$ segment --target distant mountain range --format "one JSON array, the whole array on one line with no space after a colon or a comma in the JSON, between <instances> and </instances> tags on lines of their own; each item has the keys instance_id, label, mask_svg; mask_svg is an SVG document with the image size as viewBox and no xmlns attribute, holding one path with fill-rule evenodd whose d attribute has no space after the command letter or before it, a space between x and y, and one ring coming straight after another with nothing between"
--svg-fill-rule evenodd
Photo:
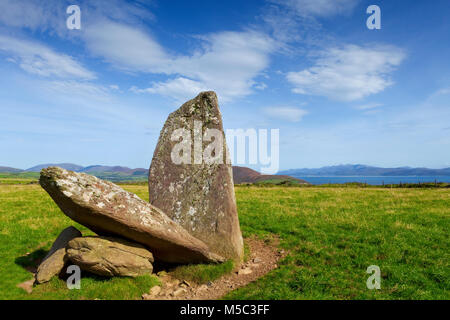
<instances>
[{"instance_id":1,"label":"distant mountain range","mask_svg":"<svg viewBox=\"0 0 450 320\"><path fill-rule=\"evenodd\" d=\"M13 168L7 167L0 167L0 172L8 172L12 173L23 172L39 172L43 169L51 166L55 166L63 168L69 170L77 172L94 173L103 173L107 172L114 173L123 173L129 175L148 175L148 169L141 168L131 169L127 167L119 166L111 166L93 165L85 167L75 164L69 163L49 164L41 164L24 170L20 169Z\"/></svg>"},{"instance_id":2,"label":"distant mountain range","mask_svg":"<svg viewBox=\"0 0 450 320\"><path fill-rule=\"evenodd\" d=\"M35 177L44 168L51 166L57 166L71 171L88 173L103 179L115 182L128 181L146 181L148 174L148 169L140 168L133 169L121 166L111 166L93 165L85 167L76 164L68 163L63 163L53 164L47 163L49 164L41 164L24 170L8 167L0 167L0 173L13 174L28 177Z\"/></svg>"},{"instance_id":3,"label":"distant mountain range","mask_svg":"<svg viewBox=\"0 0 450 320\"><path fill-rule=\"evenodd\" d=\"M68 163L61 163L59 164L43 164L37 165L33 167L24 170L22 171L29 172L39 172L43 169L52 166L57 166L63 168L67 170L74 171L78 172L84 168L84 167L79 165Z\"/></svg>"},{"instance_id":4,"label":"distant mountain range","mask_svg":"<svg viewBox=\"0 0 450 320\"><path fill-rule=\"evenodd\" d=\"M314 169L294 169L282 171L277 175L263 175L256 171L245 167L233 166L234 183L238 184L243 183L257 183L270 182L278 184L287 182L296 183L309 183L297 177L317 176L376 176L450 176L450 168L440 169L416 168L407 167L389 168L384 168L362 165L358 164L354 165L344 165L330 166ZM34 176L44 168L51 166L58 166L68 170L88 173L97 177L115 182L126 181L147 181L148 169L140 168L133 169L121 166L111 166L93 165L85 167L76 164L68 163L61 163L59 164L43 164L35 166L25 170L10 167L0 166L0 173L24 175L30 175Z\"/></svg>"},{"instance_id":5,"label":"distant mountain range","mask_svg":"<svg viewBox=\"0 0 450 320\"><path fill-rule=\"evenodd\" d=\"M131 175L148 175L148 169L140 168L131 169L127 167L119 166L107 166L97 165L93 165L91 166L85 167L79 170L79 172L91 173L94 172L114 172L126 174Z\"/></svg>"},{"instance_id":6,"label":"distant mountain range","mask_svg":"<svg viewBox=\"0 0 450 320\"><path fill-rule=\"evenodd\" d=\"M131 169L131 168L120 166L111 166L93 165L85 167L76 164L68 163L48 163L46 164L40 164L24 170L10 167L0 167L0 173L16 174L25 175L28 177L38 177L38 173L44 168L52 166L57 166L71 171L88 173L97 177L115 182L126 181L146 181L150 170L142 168ZM309 184L306 181L285 175L263 175L256 171L249 168L235 166L233 169L234 184L249 183L261 183L268 182L276 184L284 183L288 182L292 183Z\"/></svg>"},{"instance_id":7,"label":"distant mountain range","mask_svg":"<svg viewBox=\"0 0 450 320\"><path fill-rule=\"evenodd\" d=\"M376 167L358 164L353 165L351 164L343 165L329 166L313 169L292 169L279 172L282 174L290 175L299 177L306 176L450 176L450 168L439 169L419 168L404 167L390 168L386 168Z\"/></svg>"}]
</instances>

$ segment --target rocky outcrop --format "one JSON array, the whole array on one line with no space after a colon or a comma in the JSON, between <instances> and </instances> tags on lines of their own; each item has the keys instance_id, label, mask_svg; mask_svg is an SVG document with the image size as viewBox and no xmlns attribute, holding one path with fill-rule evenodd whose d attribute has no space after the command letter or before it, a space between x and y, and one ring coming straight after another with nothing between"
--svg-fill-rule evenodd
<instances>
[{"instance_id":1,"label":"rocky outcrop","mask_svg":"<svg viewBox=\"0 0 450 320\"><path fill-rule=\"evenodd\" d=\"M141 245L136 243L132 243L122 239L107 237L80 237L72 240L68 243L67 250L67 255L71 262L79 266L82 270L103 276L113 276L134 277L146 274L151 274L153 269L152 263L154 260L152 253Z\"/></svg>"},{"instance_id":2,"label":"rocky outcrop","mask_svg":"<svg viewBox=\"0 0 450 320\"><path fill-rule=\"evenodd\" d=\"M62 231L53 244L50 250L43 260L39 266L35 277L37 283L43 283L48 281L54 276L60 274L64 267L67 261L66 252L66 247L69 241L77 237L81 237L81 232L74 227L70 226Z\"/></svg>"},{"instance_id":3,"label":"rocky outcrop","mask_svg":"<svg viewBox=\"0 0 450 320\"><path fill-rule=\"evenodd\" d=\"M190 234L159 209L144 201L134 194L126 191L114 184L86 174L69 171L56 167L50 167L41 171L40 183L64 213L73 220L87 227L99 235L111 236L116 235L142 244L149 248L157 259L167 262L178 263L203 263L224 261L222 257L211 252L206 244Z\"/></svg>"},{"instance_id":4,"label":"rocky outcrop","mask_svg":"<svg viewBox=\"0 0 450 320\"><path fill-rule=\"evenodd\" d=\"M227 161L228 151L224 135L221 115L219 109L217 97L214 92L202 92L195 98L187 102L174 112L170 114L161 132L154 154L150 168L149 179L149 199L151 204L165 212L169 217L182 226L192 235L206 243L212 251L219 255L237 260L241 260L243 256L243 242L237 213L231 164Z\"/></svg>"}]
</instances>

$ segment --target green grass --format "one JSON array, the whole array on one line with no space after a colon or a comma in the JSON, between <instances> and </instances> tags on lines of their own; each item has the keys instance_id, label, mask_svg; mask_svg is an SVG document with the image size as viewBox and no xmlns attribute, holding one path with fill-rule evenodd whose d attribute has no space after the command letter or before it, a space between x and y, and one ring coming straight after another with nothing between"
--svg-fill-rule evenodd
<instances>
[{"instance_id":1,"label":"green grass","mask_svg":"<svg viewBox=\"0 0 450 320\"><path fill-rule=\"evenodd\" d=\"M17 173L0 173L0 179L6 178L17 179L29 179L38 180L40 175L38 172L19 172Z\"/></svg>"},{"instance_id":2,"label":"green grass","mask_svg":"<svg viewBox=\"0 0 450 320\"><path fill-rule=\"evenodd\" d=\"M242 229L245 236L275 234L281 237L281 246L291 253L280 263L280 267L258 281L231 293L226 298L237 299L449 299L450 277L449 259L450 201L450 191L445 189L319 188L235 188ZM367 290L366 285L366 268L371 265L379 265L382 274L381 290Z\"/></svg>"},{"instance_id":3,"label":"green grass","mask_svg":"<svg viewBox=\"0 0 450 320\"><path fill-rule=\"evenodd\" d=\"M134 278L102 278L91 275L87 276L82 275L81 286L80 290L68 290L65 282L57 278L53 278L50 282L39 285L34 288L32 294L28 297L31 299L59 299L57 300L72 299L82 300L87 299L92 300L94 299L107 300L139 299L143 293L148 292L151 287L160 284L158 278L152 275L145 275Z\"/></svg>"},{"instance_id":4,"label":"green grass","mask_svg":"<svg viewBox=\"0 0 450 320\"><path fill-rule=\"evenodd\" d=\"M22 185L31 184L38 184L38 180L32 179L24 179L18 178L20 179L12 178L0 178L0 185L7 185L24 184Z\"/></svg>"},{"instance_id":5,"label":"green grass","mask_svg":"<svg viewBox=\"0 0 450 320\"><path fill-rule=\"evenodd\" d=\"M148 175L144 174L132 175L126 173L118 172L90 172L89 174L97 177L101 179L110 181L115 182L126 183L124 182L137 183L142 183L142 182L146 183L148 180Z\"/></svg>"},{"instance_id":6,"label":"green grass","mask_svg":"<svg viewBox=\"0 0 450 320\"><path fill-rule=\"evenodd\" d=\"M36 184L38 181L39 177L39 173L31 172L21 172L19 173L0 173L0 185L5 184Z\"/></svg>"},{"instance_id":7,"label":"green grass","mask_svg":"<svg viewBox=\"0 0 450 320\"><path fill-rule=\"evenodd\" d=\"M33 290L32 294L28 295L20 288L16 288L17 284L31 279L31 275L25 268L35 265L36 260L43 258L62 229L71 225L75 226L86 235L93 235L88 229L74 222L63 214L39 185L1 185L0 191L0 299L133 299L137 299L152 286L158 283L156 276L145 276L134 279L120 278L106 279L82 274L82 290L68 290L64 281L55 278L49 283L37 286Z\"/></svg>"},{"instance_id":8,"label":"green grass","mask_svg":"<svg viewBox=\"0 0 450 320\"><path fill-rule=\"evenodd\" d=\"M241 226L244 237L277 235L280 239L280 247L288 251L288 256L279 263L279 267L257 281L227 295L226 299L449 299L450 277L449 255L450 205L450 190L448 189L315 187L301 188L273 187L236 187L236 195ZM82 290L67 290L64 280L54 279L48 284L35 287L30 295L15 285L32 278L26 268L34 265L36 260L43 257L61 230L73 224L85 234L93 234L65 216L38 185L0 185L0 299L137 299L152 286L156 284L157 278L150 276L133 279L106 279L89 276L82 277ZM180 268L178 272L197 277L196 281L203 282L229 271L230 266L225 264L216 266L192 266ZM379 265L382 275L381 290L372 291L366 288L366 270L369 265ZM128 185L123 187L144 199L148 198L147 185Z\"/></svg>"},{"instance_id":9,"label":"green grass","mask_svg":"<svg viewBox=\"0 0 450 320\"><path fill-rule=\"evenodd\" d=\"M303 184L298 181L294 179L290 179L282 178L279 179L275 178L270 178L272 179L267 179L255 182L253 185L260 186L265 186L269 185L278 186L286 186L284 185L291 186L300 186ZM251 185L253 184L248 184Z\"/></svg>"},{"instance_id":10,"label":"green grass","mask_svg":"<svg viewBox=\"0 0 450 320\"><path fill-rule=\"evenodd\" d=\"M219 278L223 275L232 272L234 268L234 264L232 260L230 260L224 263L216 265L193 265L179 266L173 270L172 275L176 278L185 280L192 281L198 284L204 284L215 280Z\"/></svg>"}]
</instances>

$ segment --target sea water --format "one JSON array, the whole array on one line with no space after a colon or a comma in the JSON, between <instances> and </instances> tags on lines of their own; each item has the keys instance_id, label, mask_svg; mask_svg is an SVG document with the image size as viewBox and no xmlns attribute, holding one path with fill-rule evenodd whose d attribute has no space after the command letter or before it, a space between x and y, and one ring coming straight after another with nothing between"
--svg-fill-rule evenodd
<instances>
[{"instance_id":1,"label":"sea water","mask_svg":"<svg viewBox=\"0 0 450 320\"><path fill-rule=\"evenodd\" d=\"M296 178L302 179L314 185L327 184L340 184L353 182L366 183L370 185L397 184L404 183L412 183L439 182L445 182L450 183L450 176L305 176L291 175Z\"/></svg>"}]
</instances>

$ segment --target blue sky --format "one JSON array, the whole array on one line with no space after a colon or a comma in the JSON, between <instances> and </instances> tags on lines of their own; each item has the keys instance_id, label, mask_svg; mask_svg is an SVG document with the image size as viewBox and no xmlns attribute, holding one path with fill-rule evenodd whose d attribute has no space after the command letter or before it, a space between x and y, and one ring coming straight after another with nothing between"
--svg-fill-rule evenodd
<instances>
[{"instance_id":1,"label":"blue sky","mask_svg":"<svg viewBox=\"0 0 450 320\"><path fill-rule=\"evenodd\" d=\"M71 162L83 165L98 164L148 168L162 126L169 113L202 90L215 90L218 94L225 128L280 128L280 169L311 167L349 163L360 163L385 167L402 166L450 167L450 5L448 0L422 1L311 0L263 1L166 1L72 0L28 1L0 0L0 165L25 168L41 163ZM66 7L76 3L81 9L81 30L69 30L66 26ZM381 30L368 30L366 9L371 3L381 7Z\"/></svg>"}]
</instances>

